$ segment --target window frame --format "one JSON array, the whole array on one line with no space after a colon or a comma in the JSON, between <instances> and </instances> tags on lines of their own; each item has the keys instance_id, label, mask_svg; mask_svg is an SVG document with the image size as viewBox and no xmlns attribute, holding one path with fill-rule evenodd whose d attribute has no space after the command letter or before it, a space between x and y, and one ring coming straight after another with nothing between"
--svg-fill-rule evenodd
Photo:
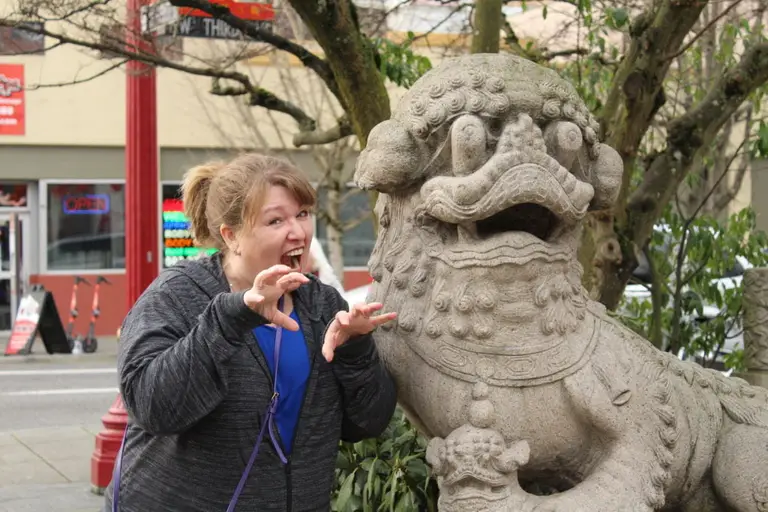
<instances>
[{"instance_id":1,"label":"window frame","mask_svg":"<svg viewBox=\"0 0 768 512\"><path fill-rule=\"evenodd\" d=\"M45 179L39 181L38 194L38 212L40 235L38 248L39 254L39 270L42 275L54 275L68 276L76 274L85 276L92 275L120 275L125 273L127 269L111 269L107 268L101 269L49 269L48 260L48 242L47 238L48 232L48 185L106 185L121 184L125 188L126 181L118 179Z\"/></svg>"}]
</instances>

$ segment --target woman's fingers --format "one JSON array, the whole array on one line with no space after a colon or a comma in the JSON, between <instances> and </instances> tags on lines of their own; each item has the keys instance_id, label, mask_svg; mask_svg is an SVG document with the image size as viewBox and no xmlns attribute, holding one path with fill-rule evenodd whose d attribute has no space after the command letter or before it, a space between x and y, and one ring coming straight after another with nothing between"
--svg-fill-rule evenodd
<instances>
[{"instance_id":1,"label":"woman's fingers","mask_svg":"<svg viewBox=\"0 0 768 512\"><path fill-rule=\"evenodd\" d=\"M254 287L258 288L262 288L266 286L273 286L280 277L292 272L292 270L289 266L278 264L280 265L275 265L264 270L257 275L254 281Z\"/></svg>"},{"instance_id":2,"label":"woman's fingers","mask_svg":"<svg viewBox=\"0 0 768 512\"><path fill-rule=\"evenodd\" d=\"M284 290L293 290L304 284L309 282L309 278L307 278L304 274L297 272L292 272L288 274L281 277L277 280L277 286Z\"/></svg>"},{"instance_id":3,"label":"woman's fingers","mask_svg":"<svg viewBox=\"0 0 768 512\"><path fill-rule=\"evenodd\" d=\"M298 331L300 327L299 327L298 323L289 316L282 312L277 310L271 322L279 326L291 331Z\"/></svg>"},{"instance_id":4,"label":"woman's fingers","mask_svg":"<svg viewBox=\"0 0 768 512\"><path fill-rule=\"evenodd\" d=\"M371 304L359 303L361 304L356 304L351 308L350 313L353 320L359 317L368 317L374 312L383 308L383 304L379 303L369 303Z\"/></svg>"},{"instance_id":5,"label":"woman's fingers","mask_svg":"<svg viewBox=\"0 0 768 512\"><path fill-rule=\"evenodd\" d=\"M345 311L339 311L336 316L336 319L342 327L349 327L350 323L351 314Z\"/></svg>"},{"instance_id":6,"label":"woman's fingers","mask_svg":"<svg viewBox=\"0 0 768 512\"><path fill-rule=\"evenodd\" d=\"M397 313L393 312L378 315L370 318L371 323L375 326L378 326L393 320L397 317Z\"/></svg>"}]
</instances>

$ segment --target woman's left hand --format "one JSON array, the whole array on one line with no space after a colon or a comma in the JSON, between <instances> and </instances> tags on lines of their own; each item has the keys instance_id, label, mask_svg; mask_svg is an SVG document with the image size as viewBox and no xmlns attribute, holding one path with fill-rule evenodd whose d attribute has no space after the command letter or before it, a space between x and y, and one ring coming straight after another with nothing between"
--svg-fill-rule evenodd
<instances>
[{"instance_id":1,"label":"woman's left hand","mask_svg":"<svg viewBox=\"0 0 768 512\"><path fill-rule=\"evenodd\" d=\"M371 332L377 327L396 318L397 314L393 312L374 316L370 316L375 312L381 310L383 306L381 303L371 303L367 304L358 304L352 307L350 312L340 310L326 332L322 349L322 353L328 362L331 362L334 356L335 349L343 344L353 337L367 334Z\"/></svg>"}]
</instances>

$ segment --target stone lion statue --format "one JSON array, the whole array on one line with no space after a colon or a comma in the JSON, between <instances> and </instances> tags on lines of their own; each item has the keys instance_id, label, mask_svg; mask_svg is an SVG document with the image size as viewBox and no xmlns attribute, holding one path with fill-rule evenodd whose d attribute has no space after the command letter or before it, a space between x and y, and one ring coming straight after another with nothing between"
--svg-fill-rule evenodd
<instances>
[{"instance_id":1,"label":"stone lion statue","mask_svg":"<svg viewBox=\"0 0 768 512\"><path fill-rule=\"evenodd\" d=\"M598 141L598 125L572 86L551 70L511 55L474 55L448 60L422 77L406 94L390 119L375 127L355 169L358 187L380 191L376 212L381 226L369 266L374 282L369 297L400 313L397 321L383 326L377 337L378 349L398 381L401 405L412 422L431 439L427 454L441 488L441 511L651 512L768 511L768 392L662 352L607 315L603 307L587 297L577 256L582 220L589 209L605 209L614 203L622 179L623 163L616 151ZM535 481L557 491L551 494L527 492Z\"/></svg>"}]
</instances>

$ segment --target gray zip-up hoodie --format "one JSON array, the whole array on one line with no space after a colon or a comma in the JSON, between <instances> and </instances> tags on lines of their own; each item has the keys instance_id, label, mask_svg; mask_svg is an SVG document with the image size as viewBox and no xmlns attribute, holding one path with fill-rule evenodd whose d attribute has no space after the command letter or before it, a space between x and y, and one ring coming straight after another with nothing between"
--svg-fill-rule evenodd
<instances>
[{"instance_id":1,"label":"gray zip-up hoodie","mask_svg":"<svg viewBox=\"0 0 768 512\"><path fill-rule=\"evenodd\" d=\"M253 449L272 390L272 376L251 329L268 322L243 304L243 293L230 293L218 254L201 260L185 262L164 271L145 291L127 315L122 327L118 360L119 387L130 418L123 458L118 512L225 512ZM283 465L266 435L257 459L238 502L236 511L329 511L339 438L351 442L382 434L396 406L396 390L390 375L379 358L371 335L354 338L337 349L331 364L321 354L324 331L339 310L349 308L338 292L309 275L311 281L293 292L294 305L309 350L310 374L288 465ZM113 483L106 491L105 511L111 510Z\"/></svg>"}]
</instances>

